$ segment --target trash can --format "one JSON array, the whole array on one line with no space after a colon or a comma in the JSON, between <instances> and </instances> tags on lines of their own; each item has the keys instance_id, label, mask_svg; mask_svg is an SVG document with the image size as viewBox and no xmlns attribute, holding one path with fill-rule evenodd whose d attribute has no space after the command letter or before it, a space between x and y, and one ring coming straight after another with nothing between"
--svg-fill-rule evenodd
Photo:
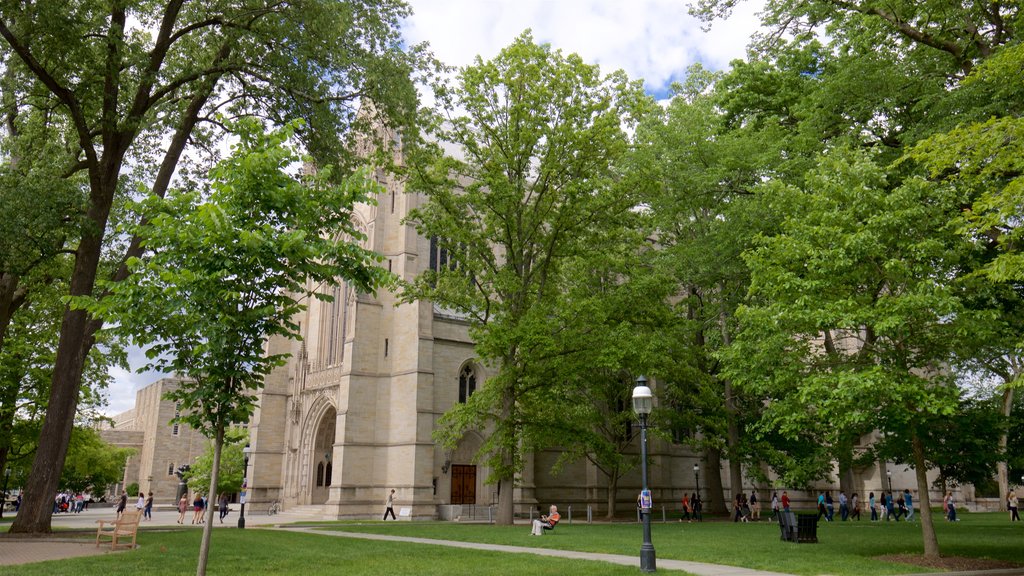
<instances>
[{"instance_id":1,"label":"trash can","mask_svg":"<svg viewBox=\"0 0 1024 576\"><path fill-rule=\"evenodd\" d=\"M801 543L817 543L816 528L817 528L818 516L815 514L799 514L797 517L797 527L796 542Z\"/></svg>"},{"instance_id":2,"label":"trash can","mask_svg":"<svg viewBox=\"0 0 1024 576\"><path fill-rule=\"evenodd\" d=\"M794 513L790 510L783 510L778 513L780 531L781 533L780 539L784 541L797 542L797 522Z\"/></svg>"}]
</instances>

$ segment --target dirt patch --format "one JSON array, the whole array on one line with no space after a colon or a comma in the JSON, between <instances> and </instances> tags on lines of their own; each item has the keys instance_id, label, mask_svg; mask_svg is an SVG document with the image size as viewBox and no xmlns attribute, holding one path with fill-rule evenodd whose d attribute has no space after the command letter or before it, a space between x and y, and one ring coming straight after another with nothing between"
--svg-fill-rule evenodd
<instances>
[{"instance_id":1,"label":"dirt patch","mask_svg":"<svg viewBox=\"0 0 1024 576\"><path fill-rule=\"evenodd\" d=\"M1021 564L998 560L962 557L927 557L923 555L902 554L896 555L877 556L879 560L951 571L969 571L1020 568Z\"/></svg>"}]
</instances>

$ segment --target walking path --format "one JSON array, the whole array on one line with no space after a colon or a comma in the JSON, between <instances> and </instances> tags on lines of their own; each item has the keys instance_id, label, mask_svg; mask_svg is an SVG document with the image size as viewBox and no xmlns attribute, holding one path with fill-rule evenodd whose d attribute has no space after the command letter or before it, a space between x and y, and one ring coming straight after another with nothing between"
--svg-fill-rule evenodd
<instances>
[{"instance_id":1,"label":"walking path","mask_svg":"<svg viewBox=\"0 0 1024 576\"><path fill-rule=\"evenodd\" d=\"M490 544L421 538L359 533L280 526L280 530L298 531L329 536L447 546L461 548L512 553L522 553L581 560L600 561L623 565L639 567L639 557L610 554ZM656 559L657 570L674 570L685 571L698 576L789 576L779 573L728 566L678 560Z\"/></svg>"}]
</instances>

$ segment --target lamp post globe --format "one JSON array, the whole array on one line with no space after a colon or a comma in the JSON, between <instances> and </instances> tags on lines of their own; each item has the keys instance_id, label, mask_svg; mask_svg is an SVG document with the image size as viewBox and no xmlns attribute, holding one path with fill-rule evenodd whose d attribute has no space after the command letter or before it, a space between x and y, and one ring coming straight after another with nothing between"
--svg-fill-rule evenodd
<instances>
[{"instance_id":1,"label":"lamp post globe","mask_svg":"<svg viewBox=\"0 0 1024 576\"><path fill-rule=\"evenodd\" d=\"M647 419L653 408L653 396L650 389L647 385L647 379L641 375L636 380L636 384L632 394L633 407L640 420L641 438L641 472L642 478L641 511L643 526L643 541L640 554L640 568L642 572L656 572L656 559L655 550L651 541L651 528L650 524L651 502L647 479L647 442L646 437Z\"/></svg>"}]
</instances>

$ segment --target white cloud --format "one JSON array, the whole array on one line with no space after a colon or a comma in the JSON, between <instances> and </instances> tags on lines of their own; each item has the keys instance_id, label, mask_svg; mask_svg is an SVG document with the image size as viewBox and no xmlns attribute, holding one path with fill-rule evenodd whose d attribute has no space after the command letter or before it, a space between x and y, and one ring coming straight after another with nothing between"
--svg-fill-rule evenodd
<instances>
[{"instance_id":1,"label":"white cloud","mask_svg":"<svg viewBox=\"0 0 1024 576\"><path fill-rule=\"evenodd\" d=\"M146 365L147 360L142 349L135 347L130 347L127 351L127 358L130 369L115 367L110 370L112 381L105 393L109 404L101 411L108 415L114 415L132 409L135 405L136 391L167 375L155 371L135 372L140 368Z\"/></svg>"},{"instance_id":2,"label":"white cloud","mask_svg":"<svg viewBox=\"0 0 1024 576\"><path fill-rule=\"evenodd\" d=\"M759 27L755 14L764 2L760 0L740 4L728 21L716 22L708 33L703 32L699 22L688 14L686 0L483 0L474 2L445 0L410 0L414 13L404 27L404 36L410 43L429 42L435 55L446 64L462 67L471 64L475 56L490 60L526 29L532 29L535 41L546 42L566 53L577 53L586 61L599 64L605 73L621 68L633 79L644 79L649 91L662 94L671 82L683 78L687 67L697 61L714 70L725 69L730 60L743 57L751 34Z\"/></svg>"}]
</instances>

